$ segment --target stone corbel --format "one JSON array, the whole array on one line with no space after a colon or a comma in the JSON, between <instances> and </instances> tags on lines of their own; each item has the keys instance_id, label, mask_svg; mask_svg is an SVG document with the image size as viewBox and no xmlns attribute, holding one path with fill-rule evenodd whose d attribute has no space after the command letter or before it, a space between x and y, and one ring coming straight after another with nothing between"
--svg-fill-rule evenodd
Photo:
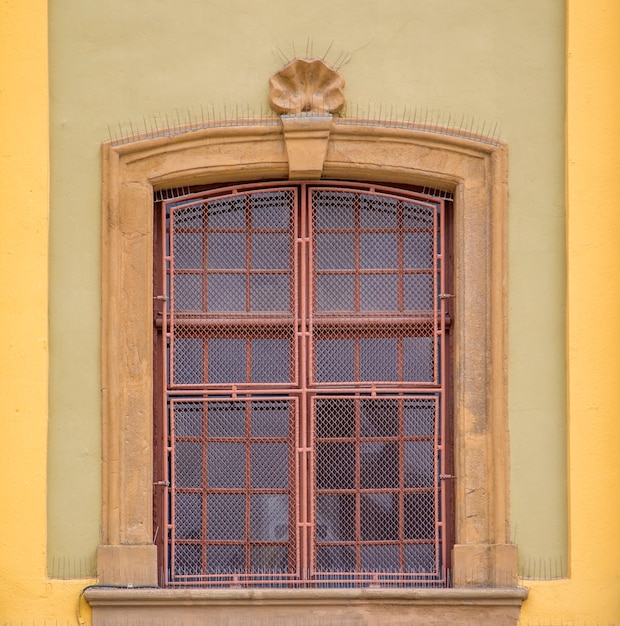
<instances>
[{"instance_id":1,"label":"stone corbel","mask_svg":"<svg viewBox=\"0 0 620 626\"><path fill-rule=\"evenodd\" d=\"M270 105L275 112L281 115L289 164L289 179L319 179L322 173L332 124L332 115L342 110L345 104L344 89L345 82L342 76L321 59L295 59L270 78Z\"/></svg>"},{"instance_id":2,"label":"stone corbel","mask_svg":"<svg viewBox=\"0 0 620 626\"><path fill-rule=\"evenodd\" d=\"M332 115L285 115L281 116L289 165L289 180L313 180L320 179L322 172L327 150L332 121Z\"/></svg>"}]
</instances>

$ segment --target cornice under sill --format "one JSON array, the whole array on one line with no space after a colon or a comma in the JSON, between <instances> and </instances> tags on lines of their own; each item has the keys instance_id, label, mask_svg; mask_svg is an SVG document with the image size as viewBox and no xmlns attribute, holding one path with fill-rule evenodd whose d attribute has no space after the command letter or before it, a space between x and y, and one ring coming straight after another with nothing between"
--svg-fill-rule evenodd
<instances>
[{"instance_id":1,"label":"cornice under sill","mask_svg":"<svg viewBox=\"0 0 620 626\"><path fill-rule=\"evenodd\" d=\"M360 589L171 589L149 588L115 588L94 586L85 592L85 597L92 607L103 606L172 606L179 605L232 606L236 607L257 605L298 606L373 604L424 606L432 605L441 606L519 606L528 596L527 588L509 588L377 589L368 588Z\"/></svg>"}]
</instances>

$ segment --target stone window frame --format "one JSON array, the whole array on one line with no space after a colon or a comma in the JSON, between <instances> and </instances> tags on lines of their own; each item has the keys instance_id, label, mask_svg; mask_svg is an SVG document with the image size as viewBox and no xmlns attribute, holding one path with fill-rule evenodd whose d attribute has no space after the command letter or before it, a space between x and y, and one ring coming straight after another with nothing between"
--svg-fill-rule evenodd
<instances>
[{"instance_id":1,"label":"stone window frame","mask_svg":"<svg viewBox=\"0 0 620 626\"><path fill-rule=\"evenodd\" d=\"M153 220L154 190L186 186L266 180L332 179L426 186L454 193L454 349L455 543L452 553L452 591L462 587L513 588L515 601L519 606L525 591L517 588L517 550L509 539L509 455L507 395L507 147L499 142L399 127L352 123L326 115L282 116L280 122L204 128L168 137L147 138L124 144L103 144L102 231L102 384L103 466L102 537L97 556L99 582L103 584L138 586L157 585L157 554L153 539L153 366ZM95 603L104 591L94 589L86 595Z\"/></svg>"}]
</instances>

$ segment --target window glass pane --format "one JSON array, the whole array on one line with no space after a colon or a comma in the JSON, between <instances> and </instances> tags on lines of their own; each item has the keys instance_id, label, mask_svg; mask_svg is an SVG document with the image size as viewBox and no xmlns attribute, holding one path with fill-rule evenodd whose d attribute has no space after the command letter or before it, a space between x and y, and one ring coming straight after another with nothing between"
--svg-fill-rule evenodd
<instances>
[{"instance_id":1,"label":"window glass pane","mask_svg":"<svg viewBox=\"0 0 620 626\"><path fill-rule=\"evenodd\" d=\"M391 437L398 436L399 432L399 400L369 400L360 402L361 437Z\"/></svg>"},{"instance_id":2,"label":"window glass pane","mask_svg":"<svg viewBox=\"0 0 620 626\"><path fill-rule=\"evenodd\" d=\"M246 410L245 403L241 402L209 402L207 405L207 429L209 437L245 437Z\"/></svg>"},{"instance_id":3,"label":"window glass pane","mask_svg":"<svg viewBox=\"0 0 620 626\"><path fill-rule=\"evenodd\" d=\"M325 234L318 234L316 237L316 266L317 270L339 270L354 269L355 265L355 257L354 234L330 233Z\"/></svg>"},{"instance_id":4,"label":"window glass pane","mask_svg":"<svg viewBox=\"0 0 620 626\"><path fill-rule=\"evenodd\" d=\"M433 218L435 209L409 201L403 201L403 224L405 228L433 228Z\"/></svg>"},{"instance_id":5,"label":"window glass pane","mask_svg":"<svg viewBox=\"0 0 620 626\"><path fill-rule=\"evenodd\" d=\"M399 537L399 514L398 495L394 493L363 493L360 497L360 532L362 541L378 541L397 540Z\"/></svg>"},{"instance_id":6,"label":"window glass pane","mask_svg":"<svg viewBox=\"0 0 620 626\"><path fill-rule=\"evenodd\" d=\"M199 269L203 267L202 233L187 233L177 232L174 236L174 264L175 270L182 269Z\"/></svg>"},{"instance_id":7,"label":"window glass pane","mask_svg":"<svg viewBox=\"0 0 620 626\"><path fill-rule=\"evenodd\" d=\"M398 266L398 261L397 238L396 234L376 233L362 233L360 237L360 265L362 269L396 269Z\"/></svg>"},{"instance_id":8,"label":"window glass pane","mask_svg":"<svg viewBox=\"0 0 620 626\"><path fill-rule=\"evenodd\" d=\"M289 535L289 496L285 494L253 494L250 499L250 539L253 541L288 541Z\"/></svg>"},{"instance_id":9,"label":"window glass pane","mask_svg":"<svg viewBox=\"0 0 620 626\"><path fill-rule=\"evenodd\" d=\"M288 554L289 548L285 545L260 545L256 546L252 546L250 550L250 569L252 573L263 573L267 574L282 573L288 572L288 564L289 558Z\"/></svg>"},{"instance_id":10,"label":"window glass pane","mask_svg":"<svg viewBox=\"0 0 620 626\"><path fill-rule=\"evenodd\" d=\"M320 547L316 550L316 567L318 572L352 572L356 571L356 558L354 546L326 546ZM330 586L328 583L326 586Z\"/></svg>"},{"instance_id":11,"label":"window glass pane","mask_svg":"<svg viewBox=\"0 0 620 626\"><path fill-rule=\"evenodd\" d=\"M199 442L186 442L176 441L175 448L174 482L175 488L197 488L202 486L202 469L203 465L202 452L202 444Z\"/></svg>"},{"instance_id":12,"label":"window glass pane","mask_svg":"<svg viewBox=\"0 0 620 626\"><path fill-rule=\"evenodd\" d=\"M251 275L251 310L254 312L287 312L291 310L290 278L288 274L261 274L261 275Z\"/></svg>"},{"instance_id":13,"label":"window glass pane","mask_svg":"<svg viewBox=\"0 0 620 626\"><path fill-rule=\"evenodd\" d=\"M254 234L252 237L252 269L288 269L291 263L290 252L290 238L288 233L271 233L267 234Z\"/></svg>"},{"instance_id":14,"label":"window glass pane","mask_svg":"<svg viewBox=\"0 0 620 626\"><path fill-rule=\"evenodd\" d=\"M207 457L208 487L213 488L243 488L246 484L246 448L244 444L238 443L232 443L212 442L208 444Z\"/></svg>"},{"instance_id":15,"label":"window glass pane","mask_svg":"<svg viewBox=\"0 0 620 626\"><path fill-rule=\"evenodd\" d=\"M246 569L245 564L244 547L237 545L207 545L206 556L207 561L206 572L210 574L237 573L245 573Z\"/></svg>"},{"instance_id":16,"label":"window glass pane","mask_svg":"<svg viewBox=\"0 0 620 626\"><path fill-rule=\"evenodd\" d=\"M371 443L364 443L360 445L361 483L361 489L380 489L395 488L399 486L399 463L398 444L395 442L384 443L380 442L373 442Z\"/></svg>"},{"instance_id":17,"label":"window glass pane","mask_svg":"<svg viewBox=\"0 0 620 626\"><path fill-rule=\"evenodd\" d=\"M287 489L289 485L289 447L288 443L255 443L251 445L251 469L250 486L254 489Z\"/></svg>"},{"instance_id":18,"label":"window glass pane","mask_svg":"<svg viewBox=\"0 0 620 626\"><path fill-rule=\"evenodd\" d=\"M430 274L408 274L404 276L404 304L405 310L432 310L434 298L433 289L433 276Z\"/></svg>"},{"instance_id":19,"label":"window glass pane","mask_svg":"<svg viewBox=\"0 0 620 626\"><path fill-rule=\"evenodd\" d=\"M243 339L208 339L208 380L212 383L232 383L245 382L246 378L246 341Z\"/></svg>"},{"instance_id":20,"label":"window glass pane","mask_svg":"<svg viewBox=\"0 0 620 626\"><path fill-rule=\"evenodd\" d=\"M229 228L243 228L246 224L246 210L245 212L246 199L245 195L235 197L212 200L208 202L208 229Z\"/></svg>"},{"instance_id":21,"label":"window glass pane","mask_svg":"<svg viewBox=\"0 0 620 626\"><path fill-rule=\"evenodd\" d=\"M362 571L385 572L395 572L399 570L398 546L378 545L373 546L362 546L361 551Z\"/></svg>"},{"instance_id":22,"label":"window glass pane","mask_svg":"<svg viewBox=\"0 0 620 626\"><path fill-rule=\"evenodd\" d=\"M291 341L284 339L257 339L252 341L252 382L257 383L281 383L291 381Z\"/></svg>"},{"instance_id":23,"label":"window glass pane","mask_svg":"<svg viewBox=\"0 0 620 626\"><path fill-rule=\"evenodd\" d=\"M251 207L252 225L254 229L281 228L288 228L290 220L291 208L293 200L293 194L292 190L284 190L282 191L271 191L254 193L250 196L251 200Z\"/></svg>"},{"instance_id":24,"label":"window glass pane","mask_svg":"<svg viewBox=\"0 0 620 626\"><path fill-rule=\"evenodd\" d=\"M290 426L290 412L293 406L286 402L252 402L252 437L288 437Z\"/></svg>"},{"instance_id":25,"label":"window glass pane","mask_svg":"<svg viewBox=\"0 0 620 626\"><path fill-rule=\"evenodd\" d=\"M355 401L348 399L340 400L319 400L316 402L315 417L315 430L317 438L337 438L354 437L356 432Z\"/></svg>"},{"instance_id":26,"label":"window glass pane","mask_svg":"<svg viewBox=\"0 0 620 626\"><path fill-rule=\"evenodd\" d=\"M314 191L312 194L313 206L315 213L315 229L351 228L354 223L354 209L355 193L332 191Z\"/></svg>"},{"instance_id":27,"label":"window glass pane","mask_svg":"<svg viewBox=\"0 0 620 626\"><path fill-rule=\"evenodd\" d=\"M208 236L207 259L207 266L209 270L216 269L246 269L246 237L245 233L210 233Z\"/></svg>"},{"instance_id":28,"label":"window glass pane","mask_svg":"<svg viewBox=\"0 0 620 626\"><path fill-rule=\"evenodd\" d=\"M403 340L403 359L404 381L432 382L434 378L434 337L408 337Z\"/></svg>"},{"instance_id":29,"label":"window glass pane","mask_svg":"<svg viewBox=\"0 0 620 626\"><path fill-rule=\"evenodd\" d=\"M245 498L243 494L209 494L207 497L207 538L213 540L242 540L245 536Z\"/></svg>"},{"instance_id":30,"label":"window glass pane","mask_svg":"<svg viewBox=\"0 0 620 626\"><path fill-rule=\"evenodd\" d=\"M379 275L362 275L360 278L360 307L362 311L397 310L398 306L398 283L397 276L392 274L383 274Z\"/></svg>"},{"instance_id":31,"label":"window glass pane","mask_svg":"<svg viewBox=\"0 0 620 626\"><path fill-rule=\"evenodd\" d=\"M316 485L318 489L353 489L355 486L355 447L353 443L319 443L316 447Z\"/></svg>"},{"instance_id":32,"label":"window glass pane","mask_svg":"<svg viewBox=\"0 0 620 626\"><path fill-rule=\"evenodd\" d=\"M433 245L433 238L432 233L427 232L404 233L404 265L405 269L432 269L434 256Z\"/></svg>"},{"instance_id":33,"label":"window glass pane","mask_svg":"<svg viewBox=\"0 0 620 626\"><path fill-rule=\"evenodd\" d=\"M316 377L317 382L341 381L344 382L353 381L355 374L355 364L354 359L355 355L354 340L317 340L315 343Z\"/></svg>"},{"instance_id":34,"label":"window glass pane","mask_svg":"<svg viewBox=\"0 0 620 626\"><path fill-rule=\"evenodd\" d=\"M433 436L435 428L435 402L432 400L413 400L404 402L405 437L418 436Z\"/></svg>"},{"instance_id":35,"label":"window glass pane","mask_svg":"<svg viewBox=\"0 0 620 626\"><path fill-rule=\"evenodd\" d=\"M396 338L368 338L366 339L360 339L360 380L365 381L397 381L399 377L398 374L398 342Z\"/></svg>"},{"instance_id":36,"label":"window glass pane","mask_svg":"<svg viewBox=\"0 0 620 626\"><path fill-rule=\"evenodd\" d=\"M176 493L175 498L175 523L174 534L176 539L198 539L202 538L202 495L195 493Z\"/></svg>"},{"instance_id":37,"label":"window glass pane","mask_svg":"<svg viewBox=\"0 0 620 626\"><path fill-rule=\"evenodd\" d=\"M224 274L222 275L210 274L208 280L208 287L207 292L208 300L207 309L212 312L221 311L246 311L246 274Z\"/></svg>"},{"instance_id":38,"label":"window glass pane","mask_svg":"<svg viewBox=\"0 0 620 626\"><path fill-rule=\"evenodd\" d=\"M404 443L405 457L405 488L418 487L433 487L434 483L434 445L433 441L413 441Z\"/></svg>"},{"instance_id":39,"label":"window glass pane","mask_svg":"<svg viewBox=\"0 0 620 626\"><path fill-rule=\"evenodd\" d=\"M361 194L359 199L360 211L360 223L362 228L396 228L398 224L398 208L399 200L393 198L377 196L369 194Z\"/></svg>"},{"instance_id":40,"label":"window glass pane","mask_svg":"<svg viewBox=\"0 0 620 626\"><path fill-rule=\"evenodd\" d=\"M175 203L172 203L168 205L175 229L188 229L193 228L197 229L202 227L203 223L204 210L204 206L202 202L182 208L176 208L183 204L183 201Z\"/></svg>"},{"instance_id":41,"label":"window glass pane","mask_svg":"<svg viewBox=\"0 0 620 626\"><path fill-rule=\"evenodd\" d=\"M344 275L318 275L316 278L316 296L315 307L318 312L341 311L354 311L354 306L355 284L353 274L346 274Z\"/></svg>"},{"instance_id":42,"label":"window glass pane","mask_svg":"<svg viewBox=\"0 0 620 626\"><path fill-rule=\"evenodd\" d=\"M175 547L174 574L178 576L200 574L202 571L202 553L200 545L193 545L177 544Z\"/></svg>"},{"instance_id":43,"label":"window glass pane","mask_svg":"<svg viewBox=\"0 0 620 626\"><path fill-rule=\"evenodd\" d=\"M198 384L202 382L203 378L203 340L196 338L188 338L178 337L174 339L174 365L173 376L175 384Z\"/></svg>"},{"instance_id":44,"label":"window glass pane","mask_svg":"<svg viewBox=\"0 0 620 626\"><path fill-rule=\"evenodd\" d=\"M174 404L173 414L174 424L174 432L176 437L198 437L202 435L202 425L203 407L202 403L178 402Z\"/></svg>"},{"instance_id":45,"label":"window glass pane","mask_svg":"<svg viewBox=\"0 0 620 626\"><path fill-rule=\"evenodd\" d=\"M316 511L315 534L317 543L352 541L356 540L355 507L356 499L354 495L340 494L326 494L317 496L316 501Z\"/></svg>"},{"instance_id":46,"label":"window glass pane","mask_svg":"<svg viewBox=\"0 0 620 626\"><path fill-rule=\"evenodd\" d=\"M176 310L181 311L200 311L203 307L203 287L202 289L203 279L202 274L188 274L176 273L174 277L174 286L173 305Z\"/></svg>"},{"instance_id":47,"label":"window glass pane","mask_svg":"<svg viewBox=\"0 0 620 626\"><path fill-rule=\"evenodd\" d=\"M410 572L430 573L435 572L437 568L435 556L435 548L434 544L416 544L405 546L405 571Z\"/></svg>"},{"instance_id":48,"label":"window glass pane","mask_svg":"<svg viewBox=\"0 0 620 626\"><path fill-rule=\"evenodd\" d=\"M405 540L422 540L427 539L432 540L435 536L435 514L434 493L430 490L429 492L413 493L405 494L404 501L405 525Z\"/></svg>"}]
</instances>

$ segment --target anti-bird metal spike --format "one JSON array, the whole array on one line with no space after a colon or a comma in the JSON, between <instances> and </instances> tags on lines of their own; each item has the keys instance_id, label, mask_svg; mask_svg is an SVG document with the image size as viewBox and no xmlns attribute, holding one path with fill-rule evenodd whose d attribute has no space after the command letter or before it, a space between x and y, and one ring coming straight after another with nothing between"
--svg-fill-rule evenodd
<instances>
[{"instance_id":1,"label":"anti-bird metal spike","mask_svg":"<svg viewBox=\"0 0 620 626\"><path fill-rule=\"evenodd\" d=\"M495 122L495 124L493 129L493 133L492 135L494 140L497 140L497 136L496 134L498 123L497 119ZM512 542L516 543L516 539Z\"/></svg>"},{"instance_id":2,"label":"anti-bird metal spike","mask_svg":"<svg viewBox=\"0 0 620 626\"><path fill-rule=\"evenodd\" d=\"M322 57L322 60L325 61L327 56L329 53L333 45L334 41L332 40Z\"/></svg>"},{"instance_id":3,"label":"anti-bird metal spike","mask_svg":"<svg viewBox=\"0 0 620 626\"><path fill-rule=\"evenodd\" d=\"M276 52L280 59L280 60L283 65L287 65L289 61L287 57L281 49L277 46L276 47Z\"/></svg>"}]
</instances>

